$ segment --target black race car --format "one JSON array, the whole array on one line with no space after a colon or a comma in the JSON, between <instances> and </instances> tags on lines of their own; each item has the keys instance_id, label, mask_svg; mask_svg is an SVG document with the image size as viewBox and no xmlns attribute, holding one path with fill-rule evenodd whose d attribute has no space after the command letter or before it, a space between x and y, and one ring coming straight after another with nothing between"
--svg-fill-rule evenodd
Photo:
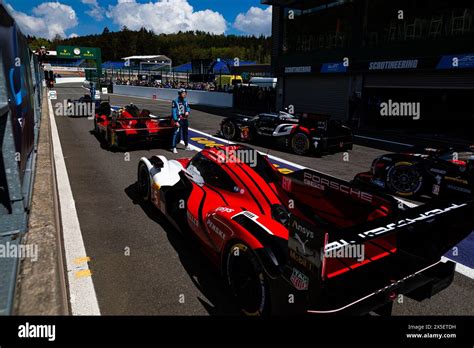
<instances>
[{"instance_id":1,"label":"black race car","mask_svg":"<svg viewBox=\"0 0 474 348\"><path fill-rule=\"evenodd\" d=\"M72 117L87 117L92 118L95 114L95 110L100 108L101 103L106 102L110 102L109 98L106 99L102 98L97 98L93 101L90 95L87 94L76 100L67 99L67 116Z\"/></svg>"},{"instance_id":2,"label":"black race car","mask_svg":"<svg viewBox=\"0 0 474 348\"><path fill-rule=\"evenodd\" d=\"M354 180L360 183L367 183L382 188L393 194L404 197L414 197L424 195L432 197L447 198L460 197L464 198L468 197L472 198L474 190L474 146L466 148L456 149L452 148L446 149L436 149L432 148L414 149L405 153L387 154L374 160L370 171L358 174Z\"/></svg>"},{"instance_id":3,"label":"black race car","mask_svg":"<svg viewBox=\"0 0 474 348\"><path fill-rule=\"evenodd\" d=\"M261 140L275 142L279 145L285 148L290 148L295 154L304 155L312 153L317 154L328 152L332 152L352 150L353 144L353 135L350 128L337 121L331 120L329 116L323 115L304 115L298 116L283 112L279 113L263 113L253 117L251 116L238 115L227 118L221 123L221 135L228 140L252 141Z\"/></svg>"}]
</instances>

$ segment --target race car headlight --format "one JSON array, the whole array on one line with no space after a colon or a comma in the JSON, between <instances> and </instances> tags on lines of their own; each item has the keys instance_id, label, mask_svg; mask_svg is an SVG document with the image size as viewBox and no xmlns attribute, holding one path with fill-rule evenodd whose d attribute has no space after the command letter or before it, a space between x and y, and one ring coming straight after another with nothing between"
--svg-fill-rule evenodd
<instances>
[{"instance_id":1,"label":"race car headlight","mask_svg":"<svg viewBox=\"0 0 474 348\"><path fill-rule=\"evenodd\" d=\"M272 216L272 218L280 223L285 226L287 226L289 222L289 213L285 208L284 206L275 204L276 205L273 205L271 210Z\"/></svg>"}]
</instances>

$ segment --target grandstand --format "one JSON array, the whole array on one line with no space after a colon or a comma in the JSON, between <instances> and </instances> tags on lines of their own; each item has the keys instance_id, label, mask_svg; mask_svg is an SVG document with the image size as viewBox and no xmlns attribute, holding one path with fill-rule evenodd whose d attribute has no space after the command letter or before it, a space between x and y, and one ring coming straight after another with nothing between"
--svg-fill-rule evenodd
<instances>
[{"instance_id":1,"label":"grandstand","mask_svg":"<svg viewBox=\"0 0 474 348\"><path fill-rule=\"evenodd\" d=\"M217 75L221 74L225 75L229 74L233 74L233 68L235 67L235 63L233 59L217 59L210 62L209 66L201 73L208 74L213 74ZM193 70L193 62L189 62L187 63L173 68L174 73L195 73ZM243 66L254 65L257 63L256 62L250 61L239 61L239 66Z\"/></svg>"},{"instance_id":2,"label":"grandstand","mask_svg":"<svg viewBox=\"0 0 474 348\"><path fill-rule=\"evenodd\" d=\"M124 60L124 67L133 69L142 70L164 71L171 72L172 70L172 60L166 56L162 55L145 55L141 56L135 56L125 57L121 59Z\"/></svg>"}]
</instances>

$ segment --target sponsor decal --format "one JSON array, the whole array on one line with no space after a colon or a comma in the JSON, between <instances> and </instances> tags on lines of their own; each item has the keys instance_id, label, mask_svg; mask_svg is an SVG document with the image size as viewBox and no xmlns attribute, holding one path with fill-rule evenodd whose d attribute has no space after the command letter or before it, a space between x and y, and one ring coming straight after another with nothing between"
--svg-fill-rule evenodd
<instances>
[{"instance_id":1,"label":"sponsor decal","mask_svg":"<svg viewBox=\"0 0 474 348\"><path fill-rule=\"evenodd\" d=\"M291 192L292 188L292 181L291 179L287 177L283 177L282 180L282 187L285 191L290 192Z\"/></svg>"},{"instance_id":2,"label":"sponsor decal","mask_svg":"<svg viewBox=\"0 0 474 348\"><path fill-rule=\"evenodd\" d=\"M290 278L290 280L293 285L296 289L301 291L308 290L309 282L309 277L308 277L301 272L295 268L293 268L292 274Z\"/></svg>"},{"instance_id":3,"label":"sponsor decal","mask_svg":"<svg viewBox=\"0 0 474 348\"><path fill-rule=\"evenodd\" d=\"M335 190L347 195L351 196L370 203L373 201L373 195L369 194L360 190L330 179L321 177L313 173L305 172L304 175L304 183L309 186L317 188L321 191L325 191L327 188Z\"/></svg>"},{"instance_id":4,"label":"sponsor decal","mask_svg":"<svg viewBox=\"0 0 474 348\"><path fill-rule=\"evenodd\" d=\"M216 233L221 239L225 240L226 236L224 232L216 225L210 220L207 220L206 224L207 224L208 229Z\"/></svg>"},{"instance_id":5,"label":"sponsor decal","mask_svg":"<svg viewBox=\"0 0 474 348\"><path fill-rule=\"evenodd\" d=\"M430 171L437 174L444 175L446 174L446 171L444 170L439 169L435 168L430 168Z\"/></svg>"},{"instance_id":6,"label":"sponsor decal","mask_svg":"<svg viewBox=\"0 0 474 348\"><path fill-rule=\"evenodd\" d=\"M348 69L343 62L340 62L336 63L327 63L322 65L320 73L343 73L347 72Z\"/></svg>"},{"instance_id":7,"label":"sponsor decal","mask_svg":"<svg viewBox=\"0 0 474 348\"><path fill-rule=\"evenodd\" d=\"M216 209L216 212L233 213L236 210L226 207L220 207Z\"/></svg>"},{"instance_id":8,"label":"sponsor decal","mask_svg":"<svg viewBox=\"0 0 474 348\"><path fill-rule=\"evenodd\" d=\"M326 234L322 231L317 230L313 231L310 226L303 222L301 222L295 219L292 219L289 228L290 232L288 244L289 252L289 257L299 265L310 272L313 272L313 267L320 267L322 258L321 259L322 248Z\"/></svg>"},{"instance_id":9,"label":"sponsor decal","mask_svg":"<svg viewBox=\"0 0 474 348\"><path fill-rule=\"evenodd\" d=\"M412 218L408 218L396 221L396 222L383 226L358 234L361 239L373 238L379 236L384 235L397 229L411 225L416 223L421 222L432 219L436 216L441 215L453 210L459 209L468 205L465 203L459 205L455 204L443 209L439 208L435 209L419 214L419 216ZM346 247L350 244L355 244L355 241L347 241L341 238L341 240L330 243L326 245L325 250L335 251L335 250Z\"/></svg>"},{"instance_id":10,"label":"sponsor decal","mask_svg":"<svg viewBox=\"0 0 474 348\"><path fill-rule=\"evenodd\" d=\"M286 74L295 73L311 73L312 71L312 67L310 66L300 66L298 67L285 67L285 72Z\"/></svg>"},{"instance_id":11,"label":"sponsor decal","mask_svg":"<svg viewBox=\"0 0 474 348\"><path fill-rule=\"evenodd\" d=\"M469 54L465 54L455 55L443 56L440 61L437 67L438 70L455 69L463 69L474 68L474 53Z\"/></svg>"},{"instance_id":12,"label":"sponsor decal","mask_svg":"<svg viewBox=\"0 0 474 348\"><path fill-rule=\"evenodd\" d=\"M294 251L295 250L290 249L289 254L290 259L291 259L306 269L312 272L313 266L314 265L301 255Z\"/></svg>"},{"instance_id":13,"label":"sponsor decal","mask_svg":"<svg viewBox=\"0 0 474 348\"><path fill-rule=\"evenodd\" d=\"M300 224L295 220L293 220L293 222L292 226L294 230L302 234L303 234L306 239L314 239L315 233L304 226Z\"/></svg>"},{"instance_id":14,"label":"sponsor decal","mask_svg":"<svg viewBox=\"0 0 474 348\"><path fill-rule=\"evenodd\" d=\"M369 65L369 70L394 70L413 69L417 69L419 62L419 60L415 59L413 60L406 60L388 61L384 61L370 62Z\"/></svg>"},{"instance_id":15,"label":"sponsor decal","mask_svg":"<svg viewBox=\"0 0 474 348\"><path fill-rule=\"evenodd\" d=\"M438 208L439 209L434 209L424 213L421 213L418 217L412 218L403 219L391 224L367 231L359 234L360 238L369 238L377 236L383 234L385 234L398 228L401 228L407 226L430 219L438 215L441 215L453 210L455 210L467 206L467 204L465 203L460 205L454 204L444 209Z\"/></svg>"},{"instance_id":16,"label":"sponsor decal","mask_svg":"<svg viewBox=\"0 0 474 348\"><path fill-rule=\"evenodd\" d=\"M187 215L188 221L192 224L197 227L199 227L199 222L197 218L195 218L188 210Z\"/></svg>"}]
</instances>

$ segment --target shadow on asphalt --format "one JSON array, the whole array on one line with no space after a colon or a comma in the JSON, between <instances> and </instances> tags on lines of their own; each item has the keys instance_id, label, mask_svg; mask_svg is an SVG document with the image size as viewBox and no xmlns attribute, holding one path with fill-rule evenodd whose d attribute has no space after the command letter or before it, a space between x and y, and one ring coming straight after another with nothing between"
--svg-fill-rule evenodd
<instances>
[{"instance_id":1,"label":"shadow on asphalt","mask_svg":"<svg viewBox=\"0 0 474 348\"><path fill-rule=\"evenodd\" d=\"M149 144L143 143L129 145L127 148L110 148L105 140L97 134L93 129L88 132L96 139L99 144L101 149L114 153L124 153L134 151L150 150L157 149L164 150L168 150L172 146L167 145L163 142L147 143Z\"/></svg>"},{"instance_id":2,"label":"shadow on asphalt","mask_svg":"<svg viewBox=\"0 0 474 348\"><path fill-rule=\"evenodd\" d=\"M200 242L194 236L189 233L178 231L158 209L144 201L139 197L138 190L138 184L134 183L125 189L125 192L135 205L139 205L148 217L161 226L166 233L170 243L177 252L181 262L189 277L195 286L207 299L197 298L210 315L241 315L240 311L233 301L232 297L229 293L218 271L205 256L201 248L196 248L196 244Z\"/></svg>"}]
</instances>

